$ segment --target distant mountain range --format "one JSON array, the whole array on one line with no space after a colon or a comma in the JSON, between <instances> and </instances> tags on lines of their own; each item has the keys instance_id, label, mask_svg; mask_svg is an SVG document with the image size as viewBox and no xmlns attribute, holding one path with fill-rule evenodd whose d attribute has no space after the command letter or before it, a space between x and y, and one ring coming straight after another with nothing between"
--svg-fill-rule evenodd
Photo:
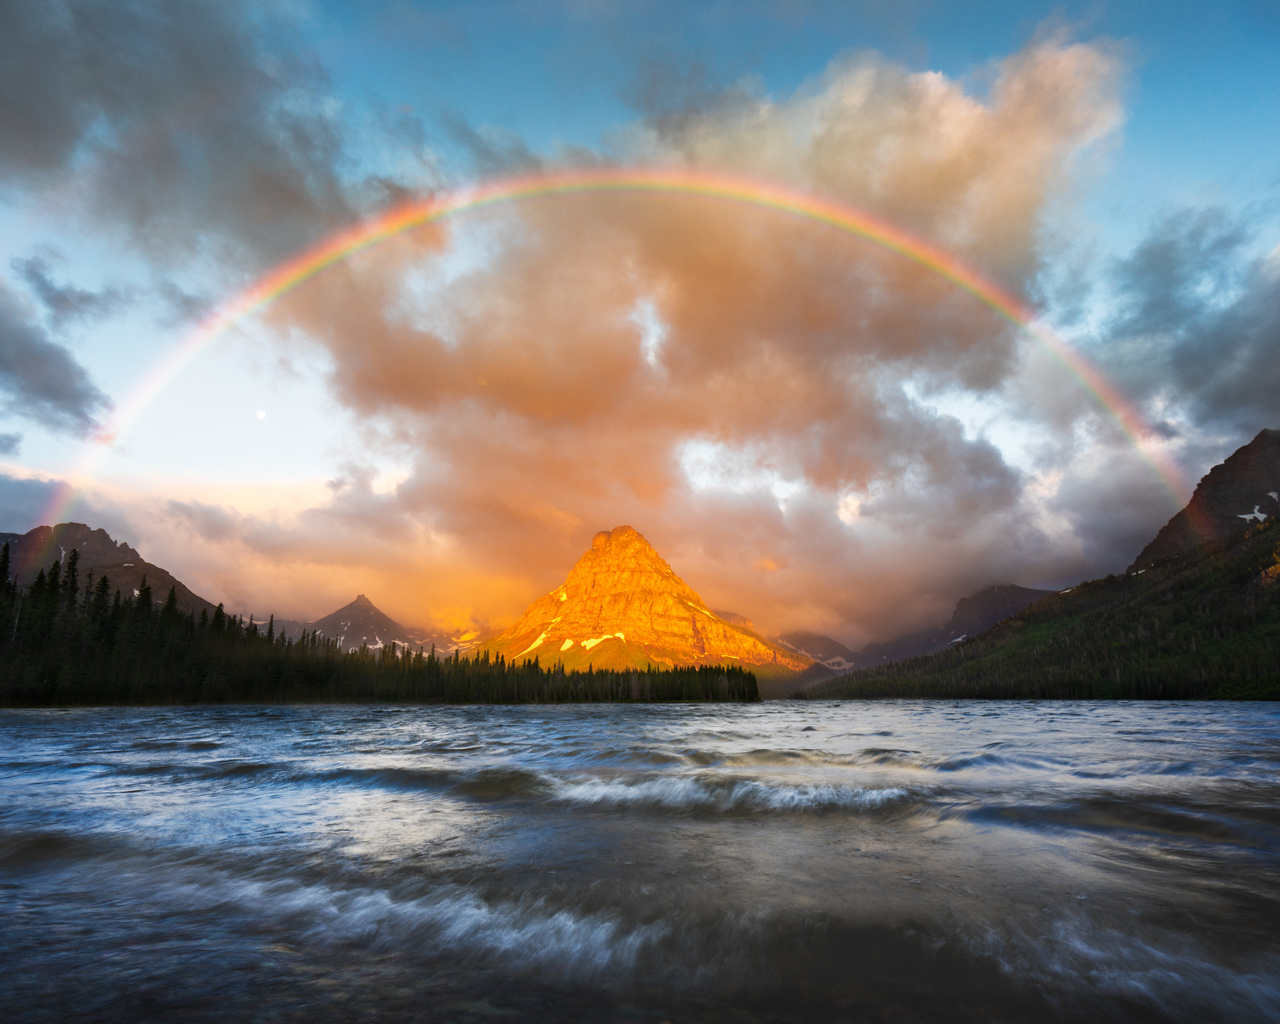
<instances>
[{"instance_id":1,"label":"distant mountain range","mask_svg":"<svg viewBox=\"0 0 1280 1024\"><path fill-rule=\"evenodd\" d=\"M846 671L855 665L857 657L851 650L832 638L819 634L808 632L792 632L780 636L777 642L800 655L810 659L815 663L836 672Z\"/></svg>"},{"instance_id":2,"label":"distant mountain range","mask_svg":"<svg viewBox=\"0 0 1280 1024\"><path fill-rule=\"evenodd\" d=\"M275 620L276 631L296 639L302 631L315 632L337 641L345 651L357 649L364 645L375 651L393 643L402 648L430 650L434 647L440 653L467 652L485 639L478 631L465 631L449 634L403 626L377 608L365 595L361 594L349 604L316 621Z\"/></svg>"},{"instance_id":3,"label":"distant mountain range","mask_svg":"<svg viewBox=\"0 0 1280 1024\"><path fill-rule=\"evenodd\" d=\"M111 590L137 596L145 578L156 602L163 602L172 587L179 610L199 616L202 611L212 615L215 605L197 594L162 567L146 561L136 549L123 542L117 542L104 530L77 523L64 523L51 527L42 525L25 534L0 533L0 544L10 543L11 579L23 586L29 586L41 570L47 571L55 560L64 563L71 550L79 551L79 573L82 586L105 575ZM361 594L352 603L315 622L281 619L275 621L275 631L295 638L305 629L339 641L345 649L358 649L363 643L376 650L393 642L404 648L435 647L440 651L469 650L485 638L476 631L446 634L404 627L376 608L368 598Z\"/></svg>"},{"instance_id":4,"label":"distant mountain range","mask_svg":"<svg viewBox=\"0 0 1280 1024\"><path fill-rule=\"evenodd\" d=\"M399 647L469 652L482 648L511 660L535 657L570 668L722 663L743 665L757 674L762 695L778 697L831 677L963 647L1002 622L1011 621L1055 593L1007 584L992 585L958 602L948 622L869 644L856 652L828 636L798 630L771 640L759 633L750 619L733 611L711 610L636 530L625 526L599 533L561 586L535 601L512 627L495 636L474 630L450 633L405 627L378 609L365 595L315 621L275 620L275 632L295 637L305 629L339 641L344 649ZM1175 557L1230 542L1247 528L1267 522L1280 513L1280 430L1265 430L1202 478L1191 500L1143 550L1128 571L1135 575ZM145 578L157 602L163 602L172 588L181 611L213 613L215 607L161 567L146 561L136 549L82 523L38 527L25 534L0 534L0 543L10 543L12 579L25 587L53 562L78 550L81 581L106 576L112 590L136 594Z\"/></svg>"},{"instance_id":5,"label":"distant mountain range","mask_svg":"<svg viewBox=\"0 0 1280 1024\"><path fill-rule=\"evenodd\" d=\"M1001 584L989 587L958 601L951 618L943 625L911 632L890 640L868 644L856 656L857 668L910 658L938 651L975 635L1055 592L1047 590L1030 589L1010 584Z\"/></svg>"}]
</instances>

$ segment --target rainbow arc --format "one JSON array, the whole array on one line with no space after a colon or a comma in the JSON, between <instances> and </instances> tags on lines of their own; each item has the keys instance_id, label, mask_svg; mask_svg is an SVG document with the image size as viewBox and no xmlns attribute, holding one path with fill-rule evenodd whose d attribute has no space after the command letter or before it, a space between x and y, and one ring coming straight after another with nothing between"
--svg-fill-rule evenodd
<instances>
[{"instance_id":1,"label":"rainbow arc","mask_svg":"<svg viewBox=\"0 0 1280 1024\"><path fill-rule=\"evenodd\" d=\"M1176 508L1187 488L1177 467L1158 446L1139 412L1088 359L1065 343L1019 299L948 252L852 206L771 184L702 171L611 169L580 170L513 178L405 204L336 234L283 263L210 314L192 333L168 352L121 405L111 425L91 443L76 478L91 479L94 467L112 442L123 434L158 394L201 352L237 325L323 271L357 253L417 227L482 208L540 197L571 196L587 193L646 193L694 196L761 207L844 231L895 253L943 277L1026 332L1079 381L1096 402L1114 419L1166 487ZM75 497L75 480L59 490L44 521L56 524Z\"/></svg>"}]
</instances>

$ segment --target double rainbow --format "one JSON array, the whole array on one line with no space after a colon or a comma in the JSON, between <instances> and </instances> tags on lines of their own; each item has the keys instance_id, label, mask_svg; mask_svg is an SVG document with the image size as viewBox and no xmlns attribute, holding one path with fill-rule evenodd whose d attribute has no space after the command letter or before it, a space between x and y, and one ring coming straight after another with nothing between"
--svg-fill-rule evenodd
<instances>
[{"instance_id":1,"label":"double rainbow","mask_svg":"<svg viewBox=\"0 0 1280 1024\"><path fill-rule=\"evenodd\" d=\"M1187 489L1178 468L1161 451L1139 413L1090 361L1063 342L1021 301L949 253L851 206L762 182L693 170L590 169L505 179L475 188L408 203L339 233L283 263L207 317L190 336L170 350L121 405L112 423L90 445L76 478L87 479L110 444L126 430L161 390L192 360L228 330L334 264L411 229L471 210L538 197L570 196L587 193L647 193L698 196L766 208L845 231L894 252L938 274L1024 330L1073 375L1117 423L1163 482L1176 506ZM75 480L60 488L43 521L57 523L75 496Z\"/></svg>"}]
</instances>

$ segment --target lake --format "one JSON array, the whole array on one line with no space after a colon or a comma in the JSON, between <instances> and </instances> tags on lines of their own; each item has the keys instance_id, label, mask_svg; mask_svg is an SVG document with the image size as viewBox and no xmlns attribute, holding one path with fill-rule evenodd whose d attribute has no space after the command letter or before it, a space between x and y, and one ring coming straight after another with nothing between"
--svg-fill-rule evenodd
<instances>
[{"instance_id":1,"label":"lake","mask_svg":"<svg viewBox=\"0 0 1280 1024\"><path fill-rule=\"evenodd\" d=\"M751 705L586 705L493 707L257 706L0 711L0 947L7 1021L84 1020L833 1021L1280 1020L1280 708L1270 704L1178 703L782 702Z\"/></svg>"}]
</instances>

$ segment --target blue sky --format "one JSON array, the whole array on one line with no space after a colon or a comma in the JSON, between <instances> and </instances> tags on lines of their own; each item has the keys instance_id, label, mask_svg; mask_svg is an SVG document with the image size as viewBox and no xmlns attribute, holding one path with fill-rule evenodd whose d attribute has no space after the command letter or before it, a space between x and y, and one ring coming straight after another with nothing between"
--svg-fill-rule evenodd
<instances>
[{"instance_id":1,"label":"blue sky","mask_svg":"<svg viewBox=\"0 0 1280 1024\"><path fill-rule=\"evenodd\" d=\"M1011 332L889 265L739 213L569 205L553 219L523 209L460 221L418 251L389 248L309 285L222 339L181 372L110 448L92 440L159 360L217 306L288 255L404 197L595 161L702 167L824 194L890 219L996 275L1100 367L1152 423L1152 443L1192 481L1261 428L1274 425L1280 286L1280 15L1273 4L1063 3L467 3L91 4L9 4L0 28L0 379L6 530L28 530L47 510L47 488L77 474L76 518L112 526L199 591L247 612L316 616L358 589L412 622L496 624L555 582L594 531L631 520L709 597L777 629L813 626L854 642L938 617L957 597L991 581L1053 585L1120 568L1176 507L1089 398ZM500 396L467 388L515 365L525 375ZM646 411L635 403L650 371L664 373ZM663 330L666 364L657 365L643 325ZM636 345L640 362L593 361L620 346ZM701 240L724 237L742 252L704 254ZM852 383L842 396L822 390L844 373ZM396 374L423 384L406 397Z\"/></svg>"}]
</instances>

